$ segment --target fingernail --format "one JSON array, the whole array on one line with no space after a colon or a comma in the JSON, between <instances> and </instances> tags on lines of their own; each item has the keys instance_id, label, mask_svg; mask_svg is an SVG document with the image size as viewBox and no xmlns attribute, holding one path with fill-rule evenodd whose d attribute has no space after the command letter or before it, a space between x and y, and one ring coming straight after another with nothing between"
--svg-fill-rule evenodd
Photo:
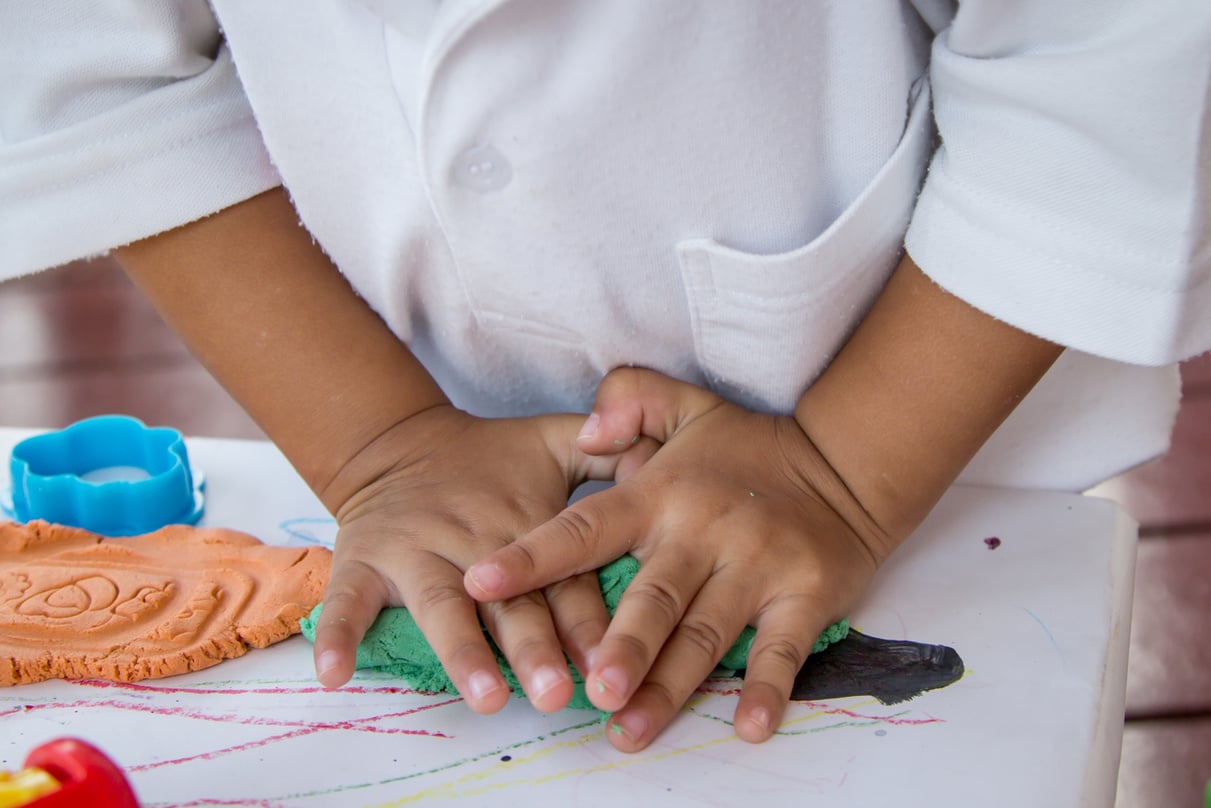
<instances>
[{"instance_id":1,"label":"fingernail","mask_svg":"<svg viewBox=\"0 0 1211 808\"><path fill-rule=\"evenodd\" d=\"M600 422L600 416L596 413L591 413L584 423L577 437L578 440L584 440L595 436L598 430Z\"/></svg>"},{"instance_id":2,"label":"fingernail","mask_svg":"<svg viewBox=\"0 0 1211 808\"><path fill-rule=\"evenodd\" d=\"M498 590L503 584L503 574L497 565L490 564L484 564L471 567L468 573L479 589L485 592L492 592Z\"/></svg>"},{"instance_id":3,"label":"fingernail","mask_svg":"<svg viewBox=\"0 0 1211 808\"><path fill-rule=\"evenodd\" d=\"M748 718L749 722L760 729L763 734L769 734L771 727L771 717L769 711L763 707L757 707L749 711Z\"/></svg>"},{"instance_id":4,"label":"fingernail","mask_svg":"<svg viewBox=\"0 0 1211 808\"><path fill-rule=\"evenodd\" d=\"M316 661L316 668L317 678L323 678L325 674L333 670L339 665L340 657L339 653L333 650L329 650L320 654Z\"/></svg>"},{"instance_id":5,"label":"fingernail","mask_svg":"<svg viewBox=\"0 0 1211 808\"><path fill-rule=\"evenodd\" d=\"M485 671L476 671L469 676L468 685L469 693L473 700L477 701L482 701L499 689L501 685L499 680L491 674Z\"/></svg>"},{"instance_id":6,"label":"fingernail","mask_svg":"<svg viewBox=\"0 0 1211 808\"><path fill-rule=\"evenodd\" d=\"M609 667L597 674L597 688L598 692L603 692L607 689L614 694L620 697L626 697L628 690L628 686L626 674L619 667Z\"/></svg>"},{"instance_id":7,"label":"fingernail","mask_svg":"<svg viewBox=\"0 0 1211 808\"><path fill-rule=\"evenodd\" d=\"M566 671L562 672L551 666L543 666L536 670L530 677L530 690L533 700L538 700L552 689L564 683L569 678Z\"/></svg>"},{"instance_id":8,"label":"fingernail","mask_svg":"<svg viewBox=\"0 0 1211 808\"><path fill-rule=\"evenodd\" d=\"M633 742L638 743L647 731L649 723L645 715L641 712L629 712L621 715L615 715L613 719L613 728L616 733L620 732L625 735Z\"/></svg>"}]
</instances>

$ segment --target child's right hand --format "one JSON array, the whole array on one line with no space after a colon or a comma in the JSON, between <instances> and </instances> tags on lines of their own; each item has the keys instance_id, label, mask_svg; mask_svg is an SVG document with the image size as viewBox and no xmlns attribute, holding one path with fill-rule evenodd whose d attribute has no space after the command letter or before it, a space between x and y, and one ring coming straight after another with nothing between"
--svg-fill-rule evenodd
<instances>
[{"instance_id":1,"label":"child's right hand","mask_svg":"<svg viewBox=\"0 0 1211 808\"><path fill-rule=\"evenodd\" d=\"M510 694L481 628L481 618L517 674L530 701L541 711L559 710L568 704L573 688L563 649L581 671L588 671L587 654L603 637L608 621L595 573L584 574L539 591L491 604L478 604L464 591L463 572L476 561L549 520L565 508L569 492L583 480L626 476L655 451L647 441L618 456L593 458L578 451L576 437L584 416L559 415L493 420L475 418L446 404L409 416L376 440L345 466L333 484L341 490L335 512L339 525L332 570L314 645L317 675L325 687L339 687L353 675L356 646L383 606L407 606L434 649L450 677L473 711L490 714L504 706Z\"/></svg>"},{"instance_id":2,"label":"child's right hand","mask_svg":"<svg viewBox=\"0 0 1211 808\"><path fill-rule=\"evenodd\" d=\"M463 569L551 518L565 507L569 492L584 479L612 479L653 453L643 442L619 457L593 459L578 451L576 436L584 416L570 415L483 421L455 409L419 361L354 290L303 227L285 191L277 189L118 251L125 270L194 352L269 435L340 524L332 573L315 643L317 674L325 686L338 687L353 675L356 646L382 606L408 606L472 710L490 712L503 706L509 694L480 626L481 616L539 710L559 709L569 700L572 689L560 641L577 667L585 670L587 653L601 637L607 620L595 576L588 575L488 607L476 605L463 589Z\"/></svg>"}]
</instances>

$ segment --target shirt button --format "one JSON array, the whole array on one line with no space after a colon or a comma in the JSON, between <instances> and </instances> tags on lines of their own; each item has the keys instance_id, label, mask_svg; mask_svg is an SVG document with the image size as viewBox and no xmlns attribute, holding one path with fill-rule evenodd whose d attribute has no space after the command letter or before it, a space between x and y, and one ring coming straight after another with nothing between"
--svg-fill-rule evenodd
<instances>
[{"instance_id":1,"label":"shirt button","mask_svg":"<svg viewBox=\"0 0 1211 808\"><path fill-rule=\"evenodd\" d=\"M495 147L488 145L480 145L467 150L456 159L453 169L453 178L456 183L469 189L481 192L488 192L498 190L508 185L512 178L512 168L506 158Z\"/></svg>"}]
</instances>

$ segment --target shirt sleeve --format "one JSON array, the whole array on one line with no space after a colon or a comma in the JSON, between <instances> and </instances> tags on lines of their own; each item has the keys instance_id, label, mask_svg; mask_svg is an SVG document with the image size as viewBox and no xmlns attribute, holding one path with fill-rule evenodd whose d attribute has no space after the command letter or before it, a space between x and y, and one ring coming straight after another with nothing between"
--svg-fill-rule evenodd
<instances>
[{"instance_id":1,"label":"shirt sleeve","mask_svg":"<svg viewBox=\"0 0 1211 808\"><path fill-rule=\"evenodd\" d=\"M906 237L906 248L925 272L943 287L981 309L1024 330L1079 350L1124 362L1159 366L1211 349L1211 4L1203 0L1112 0L1016 2L965 0L933 45L930 74L940 140Z\"/></svg>"},{"instance_id":2,"label":"shirt sleeve","mask_svg":"<svg viewBox=\"0 0 1211 808\"><path fill-rule=\"evenodd\" d=\"M0 3L0 223L0 280L102 252L200 218L281 183L266 153L231 58L205 0L118 0L85 4L64 0L42 0L36 3Z\"/></svg>"}]
</instances>

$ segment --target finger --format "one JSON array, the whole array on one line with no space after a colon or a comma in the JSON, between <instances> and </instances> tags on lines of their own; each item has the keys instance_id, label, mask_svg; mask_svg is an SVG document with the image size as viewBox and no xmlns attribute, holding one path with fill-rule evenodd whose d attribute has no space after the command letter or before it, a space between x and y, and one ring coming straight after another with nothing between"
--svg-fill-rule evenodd
<instances>
[{"instance_id":1,"label":"finger","mask_svg":"<svg viewBox=\"0 0 1211 808\"><path fill-rule=\"evenodd\" d=\"M338 688L350 680L356 667L356 649L365 633L388 600L387 587L378 573L362 562L341 560L338 553L326 590L321 614L316 629L313 653L317 678L325 688Z\"/></svg>"},{"instance_id":2,"label":"finger","mask_svg":"<svg viewBox=\"0 0 1211 808\"><path fill-rule=\"evenodd\" d=\"M562 467L570 471L569 484L574 485L587 480L622 481L630 476L656 453L661 444L650 438L635 435L622 446L613 447L611 452L599 455L585 454L572 438L585 419L575 415L557 415L544 420L544 437L548 448L554 456L562 460Z\"/></svg>"},{"instance_id":3,"label":"finger","mask_svg":"<svg viewBox=\"0 0 1211 808\"><path fill-rule=\"evenodd\" d=\"M486 626L510 664L532 705L541 712L551 712L565 708L573 695L573 685L547 604L541 593L531 592L514 598L480 605L480 610Z\"/></svg>"},{"instance_id":4,"label":"finger","mask_svg":"<svg viewBox=\"0 0 1211 808\"><path fill-rule=\"evenodd\" d=\"M750 649L742 691L734 716L735 731L743 739L756 744L767 739L780 727L796 676L803 665L816 639L830 622L813 602L800 598L786 598L774 602L758 620L756 636Z\"/></svg>"},{"instance_id":5,"label":"finger","mask_svg":"<svg viewBox=\"0 0 1211 808\"><path fill-rule=\"evenodd\" d=\"M609 615L602 598L600 582L595 572L589 572L551 585L544 591L561 645L583 676L588 675L592 653L602 639L609 624Z\"/></svg>"},{"instance_id":6,"label":"finger","mask_svg":"<svg viewBox=\"0 0 1211 808\"><path fill-rule=\"evenodd\" d=\"M576 447L570 447L574 452L574 457L569 467L574 468L579 475L579 480L607 480L622 482L629 478L657 453L662 444L651 438L639 435L623 452L598 455L587 454Z\"/></svg>"},{"instance_id":7,"label":"finger","mask_svg":"<svg viewBox=\"0 0 1211 808\"><path fill-rule=\"evenodd\" d=\"M477 604L466 595L458 569L445 560L435 556L424 555L409 565L405 578L401 583L405 604L453 683L473 711L481 713L495 713L507 703L510 691L481 627Z\"/></svg>"},{"instance_id":8,"label":"finger","mask_svg":"<svg viewBox=\"0 0 1211 808\"><path fill-rule=\"evenodd\" d=\"M709 391L650 370L635 368L619 368L609 372L599 385L593 410L581 427L577 440L580 450L591 455L611 454L624 450L644 435L662 443L666 441L683 425L718 405L723 400Z\"/></svg>"},{"instance_id":9,"label":"finger","mask_svg":"<svg viewBox=\"0 0 1211 808\"><path fill-rule=\"evenodd\" d=\"M657 555L644 565L624 593L604 637L594 654L594 662L586 682L586 692L595 706L606 711L618 711L627 703L681 622L690 604L709 575L711 561L704 554L675 552ZM696 622L686 631L710 631L710 625Z\"/></svg>"},{"instance_id":10,"label":"finger","mask_svg":"<svg viewBox=\"0 0 1211 808\"><path fill-rule=\"evenodd\" d=\"M626 486L619 485L578 501L532 531L470 566L464 578L466 591L478 601L494 601L542 588L563 579L594 570L626 553L637 537L645 534L647 506L641 499L641 494Z\"/></svg>"},{"instance_id":11,"label":"finger","mask_svg":"<svg viewBox=\"0 0 1211 808\"><path fill-rule=\"evenodd\" d=\"M731 579L725 573L709 578L665 645L644 681L631 698L611 716L607 732L610 742L621 751L636 751L645 747L670 723L693 693L711 673L745 626L747 610L743 608L743 593L749 588L744 580Z\"/></svg>"}]
</instances>

